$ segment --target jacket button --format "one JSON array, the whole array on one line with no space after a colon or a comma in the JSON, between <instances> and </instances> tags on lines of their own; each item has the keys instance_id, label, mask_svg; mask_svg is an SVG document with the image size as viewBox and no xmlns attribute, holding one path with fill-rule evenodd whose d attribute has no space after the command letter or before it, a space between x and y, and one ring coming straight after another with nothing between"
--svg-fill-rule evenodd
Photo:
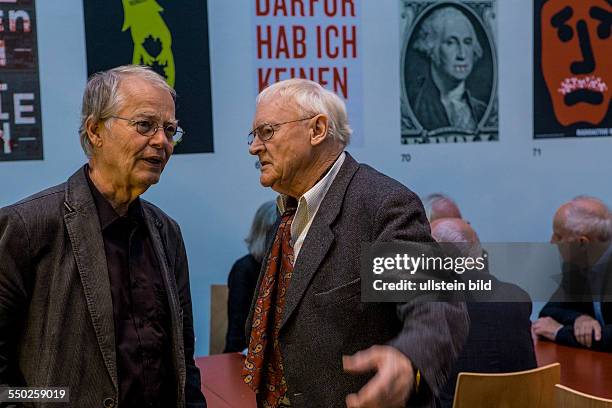
<instances>
[{"instance_id":1,"label":"jacket button","mask_svg":"<svg viewBox=\"0 0 612 408\"><path fill-rule=\"evenodd\" d=\"M103 403L105 408L111 408L115 407L115 400L112 398L106 398Z\"/></svg>"}]
</instances>

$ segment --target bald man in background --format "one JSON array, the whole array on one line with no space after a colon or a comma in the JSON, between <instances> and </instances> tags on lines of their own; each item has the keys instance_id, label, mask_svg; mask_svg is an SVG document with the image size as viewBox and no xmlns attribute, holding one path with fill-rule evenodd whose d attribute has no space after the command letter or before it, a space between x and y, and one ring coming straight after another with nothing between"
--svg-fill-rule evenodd
<instances>
[{"instance_id":1,"label":"bald man in background","mask_svg":"<svg viewBox=\"0 0 612 408\"><path fill-rule=\"evenodd\" d=\"M553 221L553 233L550 242L557 245L564 263L563 278L561 285L551 299L540 312L540 318L533 323L532 330L534 334L557 343L577 347L585 347L608 351L612 351L612 302L606 301L610 296L612 269L612 222L608 207L599 199L586 196L579 196L564 204L556 211Z\"/></svg>"},{"instance_id":2,"label":"bald man in background","mask_svg":"<svg viewBox=\"0 0 612 408\"><path fill-rule=\"evenodd\" d=\"M433 193L426 196L423 200L427 218L431 222L441 218L457 218L461 219L462 215L458 206L453 199L446 195L441 193Z\"/></svg>"},{"instance_id":3,"label":"bald man in background","mask_svg":"<svg viewBox=\"0 0 612 408\"><path fill-rule=\"evenodd\" d=\"M537 367L534 349L530 331L532 305L528 294L518 286L500 281L489 274L488 267L483 271L472 271L464 273L463 279L492 279L494 290L487 302L471 301L468 296L467 306L470 323L468 338L451 373L448 381L442 390L440 397L441 406L450 408L453 404L454 394L458 373L463 372L498 373L528 370ZM476 258L484 254L477 234L472 227L460 218L441 218L433 221L431 225L432 235L437 242L456 244L461 256ZM510 300L521 300L523 301L510 302Z\"/></svg>"}]
</instances>

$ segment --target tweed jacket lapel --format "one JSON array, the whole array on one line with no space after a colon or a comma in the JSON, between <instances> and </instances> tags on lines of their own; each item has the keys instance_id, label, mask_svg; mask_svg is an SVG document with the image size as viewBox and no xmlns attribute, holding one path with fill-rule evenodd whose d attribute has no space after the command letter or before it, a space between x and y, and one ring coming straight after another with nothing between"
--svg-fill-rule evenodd
<instances>
[{"instance_id":1,"label":"tweed jacket lapel","mask_svg":"<svg viewBox=\"0 0 612 408\"><path fill-rule=\"evenodd\" d=\"M346 190L359 165L347 151L345 160L342 166L331 185L321 204L308 232L296 261L286 297L286 301L281 322L281 329L285 325L302 298L311 280L328 251L334 240L334 236L331 226L340 212Z\"/></svg>"},{"instance_id":2,"label":"tweed jacket lapel","mask_svg":"<svg viewBox=\"0 0 612 408\"><path fill-rule=\"evenodd\" d=\"M96 335L99 347L115 389L118 389L115 344L114 323L112 301L107 265L102 234L96 207L84 173L85 169L81 168L69 178L66 184L64 207L66 211L64 217L66 228L68 232L86 300L87 306Z\"/></svg>"}]
</instances>

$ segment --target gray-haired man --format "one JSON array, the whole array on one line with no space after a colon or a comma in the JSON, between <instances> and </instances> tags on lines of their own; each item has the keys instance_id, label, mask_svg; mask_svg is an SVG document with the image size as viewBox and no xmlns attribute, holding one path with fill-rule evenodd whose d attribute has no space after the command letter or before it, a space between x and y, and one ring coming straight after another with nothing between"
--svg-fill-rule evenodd
<instances>
[{"instance_id":1,"label":"gray-haired man","mask_svg":"<svg viewBox=\"0 0 612 408\"><path fill-rule=\"evenodd\" d=\"M174 92L159 75L143 67L124 66L94 75L88 82L84 95L80 133L81 143L90 161L63 183L0 210L0 379L3 386L70 387L70 406L79 407L205 407L205 401L200 389L200 374L193 360L194 340L188 270L185 249L178 225L158 208L138 197L157 182L182 132L175 119Z\"/></svg>"},{"instance_id":2,"label":"gray-haired man","mask_svg":"<svg viewBox=\"0 0 612 408\"><path fill-rule=\"evenodd\" d=\"M557 245L564 263L563 279L560 286L551 299L540 312L540 318L533 323L532 330L534 334L561 344L578 347L585 347L608 351L612 350L612 271L612 221L608 207L599 199L586 196L579 196L564 204L556 211L553 221L553 232L550 242Z\"/></svg>"}]
</instances>

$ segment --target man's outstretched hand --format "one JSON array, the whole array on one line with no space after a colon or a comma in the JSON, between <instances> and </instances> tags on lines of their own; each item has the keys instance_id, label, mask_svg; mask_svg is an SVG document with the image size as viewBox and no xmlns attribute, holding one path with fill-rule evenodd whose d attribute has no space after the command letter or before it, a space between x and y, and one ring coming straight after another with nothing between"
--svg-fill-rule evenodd
<instances>
[{"instance_id":1,"label":"man's outstretched hand","mask_svg":"<svg viewBox=\"0 0 612 408\"><path fill-rule=\"evenodd\" d=\"M346 404L348 408L396 408L405 407L407 401L413 388L415 376L411 361L402 353L392 346L375 345L365 350L360 351L351 356L343 356L343 365L344 371L353 374L362 374L375 371L375 376L355 394L349 394L346 398Z\"/></svg>"}]
</instances>

